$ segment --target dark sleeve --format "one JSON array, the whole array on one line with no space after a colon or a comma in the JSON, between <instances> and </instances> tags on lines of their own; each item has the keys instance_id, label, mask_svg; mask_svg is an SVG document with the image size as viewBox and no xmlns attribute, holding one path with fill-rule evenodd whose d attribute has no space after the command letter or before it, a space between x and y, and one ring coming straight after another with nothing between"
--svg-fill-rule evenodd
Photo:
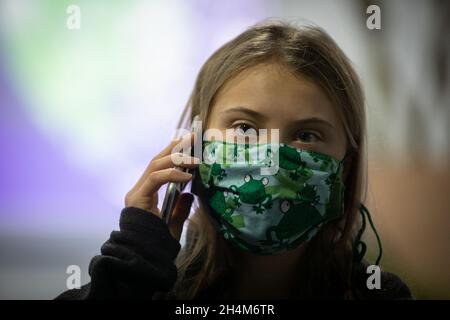
<instances>
[{"instance_id":1,"label":"dark sleeve","mask_svg":"<svg viewBox=\"0 0 450 320\"><path fill-rule=\"evenodd\" d=\"M144 210L132 207L127 207L122 210L120 218L120 231L113 231L101 248L101 254L92 258L89 267L89 274L92 281L78 289L67 290L55 298L58 300L75 299L140 298L150 300L156 291L169 291L175 282L177 275L177 270L173 261L181 248L179 242L172 237L165 222L155 215Z\"/></svg>"}]
</instances>

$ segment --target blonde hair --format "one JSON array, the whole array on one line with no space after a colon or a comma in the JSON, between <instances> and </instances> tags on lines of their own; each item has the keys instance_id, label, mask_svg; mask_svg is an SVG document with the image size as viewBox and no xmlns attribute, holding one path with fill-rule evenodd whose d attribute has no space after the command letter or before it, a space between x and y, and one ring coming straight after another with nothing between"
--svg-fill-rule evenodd
<instances>
[{"instance_id":1,"label":"blonde hair","mask_svg":"<svg viewBox=\"0 0 450 320\"><path fill-rule=\"evenodd\" d=\"M294 74L308 79L321 87L338 111L345 129L348 144L353 152L350 161L346 163L347 176L345 182L346 190L344 202L344 214L342 219L329 223L322 228L318 235L309 242L305 254L308 258L301 271L306 275L299 277L304 296L322 295L327 289L327 284L333 282L334 293L342 297L351 297L352 250L359 203L365 199L367 166L364 97L359 79L348 58L329 35L322 29L316 26L298 26L278 21L265 21L248 29L218 49L203 65L197 77L195 85L180 121L180 126L184 126L198 114L202 122L207 123L208 116L215 97L224 85L242 71L258 64L268 62L278 63ZM210 286L232 263L232 257L227 245L210 222L205 209L204 199L198 199L198 204L188 223L185 245L176 260L178 271L177 281L169 294L179 299L189 299L197 297L202 291Z\"/></svg>"}]
</instances>

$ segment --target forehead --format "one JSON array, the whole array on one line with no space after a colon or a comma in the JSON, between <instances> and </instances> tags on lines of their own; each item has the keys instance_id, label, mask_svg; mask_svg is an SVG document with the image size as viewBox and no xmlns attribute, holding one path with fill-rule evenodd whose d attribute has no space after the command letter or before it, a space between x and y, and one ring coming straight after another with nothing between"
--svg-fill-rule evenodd
<instances>
[{"instance_id":1,"label":"forehead","mask_svg":"<svg viewBox=\"0 0 450 320\"><path fill-rule=\"evenodd\" d=\"M219 92L216 98L211 114L225 111L237 106L243 106L266 115L270 118L276 118L285 120L294 119L299 119L307 117L320 117L330 122L337 123L339 118L337 111L321 88L313 82L306 78L301 76L295 76L284 67L278 64L272 63L260 64L245 70L229 81L224 86Z\"/></svg>"}]
</instances>

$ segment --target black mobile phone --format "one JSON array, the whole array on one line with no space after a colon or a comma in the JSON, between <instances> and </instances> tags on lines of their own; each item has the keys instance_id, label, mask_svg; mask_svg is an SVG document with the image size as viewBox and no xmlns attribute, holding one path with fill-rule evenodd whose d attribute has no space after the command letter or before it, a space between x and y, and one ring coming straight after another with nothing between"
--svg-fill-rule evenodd
<instances>
[{"instance_id":1,"label":"black mobile phone","mask_svg":"<svg viewBox=\"0 0 450 320\"><path fill-rule=\"evenodd\" d=\"M179 196L184 189L188 183L180 183L170 182L167 187L161 211L162 219L168 224L170 220L173 210ZM197 141L201 141L201 126L199 126L199 117L195 116L191 124L191 132L195 132L197 137ZM180 170L193 174L193 180L196 170L189 169L185 169L177 168ZM195 148L191 146L190 151L190 155L194 157L194 152Z\"/></svg>"}]
</instances>

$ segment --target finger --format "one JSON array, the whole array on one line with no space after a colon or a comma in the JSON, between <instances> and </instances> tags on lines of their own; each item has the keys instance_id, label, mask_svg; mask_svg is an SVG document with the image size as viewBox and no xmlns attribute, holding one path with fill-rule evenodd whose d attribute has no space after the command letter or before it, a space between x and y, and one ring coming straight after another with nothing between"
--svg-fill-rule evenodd
<instances>
[{"instance_id":1,"label":"finger","mask_svg":"<svg viewBox=\"0 0 450 320\"><path fill-rule=\"evenodd\" d=\"M135 190L139 189L146 179L151 172L155 171L154 166L155 161L163 157L171 154L173 149L179 144L184 142L182 141L188 139L193 139L190 137L184 136L186 137L179 138L172 141L159 153L149 162L146 168L141 176L135 185L131 190Z\"/></svg>"},{"instance_id":2,"label":"finger","mask_svg":"<svg viewBox=\"0 0 450 320\"><path fill-rule=\"evenodd\" d=\"M141 187L138 192L145 196L149 196L158 191L161 186L169 182L187 182L192 178L192 174L178 170L174 168L169 168L163 170L151 172L143 183Z\"/></svg>"},{"instance_id":3,"label":"finger","mask_svg":"<svg viewBox=\"0 0 450 320\"><path fill-rule=\"evenodd\" d=\"M174 208L169 224L169 229L171 234L176 240L180 240L185 220L188 218L190 211L194 198L192 194L188 193L182 193L179 197Z\"/></svg>"},{"instance_id":4,"label":"finger","mask_svg":"<svg viewBox=\"0 0 450 320\"><path fill-rule=\"evenodd\" d=\"M184 136L182 140L179 143L175 144L170 153L172 154L179 153L189 154L190 152L189 151L194 147L196 139L196 135L193 131L189 134Z\"/></svg>"},{"instance_id":5,"label":"finger","mask_svg":"<svg viewBox=\"0 0 450 320\"><path fill-rule=\"evenodd\" d=\"M168 155L154 161L153 166L153 171L157 171L169 168L176 166L184 168L193 168L197 167L200 162L199 158L189 156L182 153L174 153L169 155Z\"/></svg>"}]
</instances>

